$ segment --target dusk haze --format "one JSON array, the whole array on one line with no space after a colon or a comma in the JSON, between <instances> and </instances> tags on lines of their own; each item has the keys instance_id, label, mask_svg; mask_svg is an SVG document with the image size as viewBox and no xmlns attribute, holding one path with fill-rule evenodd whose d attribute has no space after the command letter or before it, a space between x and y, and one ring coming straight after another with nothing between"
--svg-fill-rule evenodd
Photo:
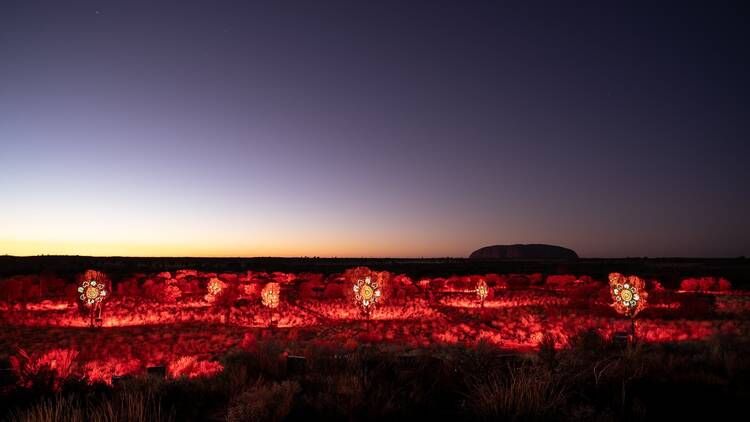
<instances>
[{"instance_id":1,"label":"dusk haze","mask_svg":"<svg viewBox=\"0 0 750 422\"><path fill-rule=\"evenodd\" d=\"M421 257L467 257L474 249L493 244L540 243L566 246L584 257L668 256L727 257L750 255L749 134L748 30L746 10L732 4L710 8L627 2L619 5L492 2L300 2L2 1L0 15L0 254L23 255Z\"/></svg>"}]
</instances>

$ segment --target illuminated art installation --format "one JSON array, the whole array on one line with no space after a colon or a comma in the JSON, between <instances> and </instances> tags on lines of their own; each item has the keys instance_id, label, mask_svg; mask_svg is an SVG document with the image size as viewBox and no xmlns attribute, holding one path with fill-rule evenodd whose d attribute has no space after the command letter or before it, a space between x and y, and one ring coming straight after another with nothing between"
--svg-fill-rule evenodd
<instances>
[{"instance_id":1,"label":"illuminated art installation","mask_svg":"<svg viewBox=\"0 0 750 422\"><path fill-rule=\"evenodd\" d=\"M609 279L611 294L614 301L612 305L616 311L629 317L635 317L636 314L645 309L646 305L647 292L645 290L645 284L644 280L636 276L624 276L618 273L610 273Z\"/></svg>"},{"instance_id":2,"label":"illuminated art installation","mask_svg":"<svg viewBox=\"0 0 750 422\"><path fill-rule=\"evenodd\" d=\"M81 293L80 299L85 304L90 306L103 301L107 296L107 292L106 287L103 282L98 282L95 280L85 280L79 288L77 292Z\"/></svg>"},{"instance_id":3,"label":"illuminated art installation","mask_svg":"<svg viewBox=\"0 0 750 422\"><path fill-rule=\"evenodd\" d=\"M488 295L488 291L489 291L487 283L483 280L480 280L477 284L475 291L480 302L483 307L485 299Z\"/></svg>"},{"instance_id":4,"label":"illuminated art installation","mask_svg":"<svg viewBox=\"0 0 750 422\"><path fill-rule=\"evenodd\" d=\"M261 300L263 305L271 309L275 309L279 305L280 299L280 285L274 282L270 282L264 287L261 292Z\"/></svg>"},{"instance_id":5,"label":"illuminated art installation","mask_svg":"<svg viewBox=\"0 0 750 422\"><path fill-rule=\"evenodd\" d=\"M368 316L372 308L378 301L381 297L382 294L379 285L369 276L357 280L353 287L356 302L360 305L362 309Z\"/></svg>"},{"instance_id":6,"label":"illuminated art installation","mask_svg":"<svg viewBox=\"0 0 750 422\"><path fill-rule=\"evenodd\" d=\"M77 289L80 294L79 298L84 306L89 309L90 326L101 325L102 321L102 311L101 304L108 296L108 291L104 282L100 280L98 281L94 279L85 279Z\"/></svg>"},{"instance_id":7,"label":"illuminated art installation","mask_svg":"<svg viewBox=\"0 0 750 422\"><path fill-rule=\"evenodd\" d=\"M647 292L645 290L645 281L639 277L635 276L624 276L618 273L612 273L609 275L610 289L613 300L613 306L617 312L630 318L631 322L631 332L632 340L636 339L636 327L635 316L646 307Z\"/></svg>"},{"instance_id":8,"label":"illuminated art installation","mask_svg":"<svg viewBox=\"0 0 750 422\"><path fill-rule=\"evenodd\" d=\"M205 300L212 303L216 302L218 297L226 286L224 282L217 278L210 278L207 284L207 293L204 297Z\"/></svg>"},{"instance_id":9,"label":"illuminated art installation","mask_svg":"<svg viewBox=\"0 0 750 422\"><path fill-rule=\"evenodd\" d=\"M207 288L208 294L214 295L214 296L218 295L221 291L223 287L223 285L222 281L216 278L211 278L207 284Z\"/></svg>"}]
</instances>

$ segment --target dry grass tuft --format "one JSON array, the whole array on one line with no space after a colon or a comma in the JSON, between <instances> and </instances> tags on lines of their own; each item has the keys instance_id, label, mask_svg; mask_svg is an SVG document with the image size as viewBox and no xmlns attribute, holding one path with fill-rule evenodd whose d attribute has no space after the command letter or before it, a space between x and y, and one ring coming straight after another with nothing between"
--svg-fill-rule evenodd
<instances>
[{"instance_id":1,"label":"dry grass tuft","mask_svg":"<svg viewBox=\"0 0 750 422\"><path fill-rule=\"evenodd\" d=\"M268 383L258 380L256 384L242 392L231 400L227 413L227 420L231 422L238 421L280 421L287 417L291 411L294 397L300 390L299 384L295 381L285 381L277 383Z\"/></svg>"},{"instance_id":2,"label":"dry grass tuft","mask_svg":"<svg viewBox=\"0 0 750 422\"><path fill-rule=\"evenodd\" d=\"M502 375L494 373L482 379L477 379L469 384L468 395L466 403L469 410L481 419L492 419L503 418L519 420L555 418L566 401L566 389L552 373L531 365L527 364L521 366L508 368L508 373Z\"/></svg>"}]
</instances>

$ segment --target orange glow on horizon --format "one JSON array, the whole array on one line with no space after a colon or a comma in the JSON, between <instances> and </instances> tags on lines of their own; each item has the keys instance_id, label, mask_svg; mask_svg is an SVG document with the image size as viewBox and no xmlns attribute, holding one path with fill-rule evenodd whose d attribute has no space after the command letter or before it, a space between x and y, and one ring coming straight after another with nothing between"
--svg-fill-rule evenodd
<instances>
[{"instance_id":1,"label":"orange glow on horizon","mask_svg":"<svg viewBox=\"0 0 750 422\"><path fill-rule=\"evenodd\" d=\"M304 256L353 258L362 257L392 257L399 258L422 257L443 257L447 255L427 250L422 253L410 253L416 248L403 245L380 243L360 243L341 240L339 244L315 246L311 244L292 247L270 243L268 247L254 246L245 246L234 244L220 245L205 243L198 245L176 244L127 243L66 242L62 241L20 241L0 239L0 254L19 256L54 255L111 256L156 257L235 257L300 257ZM464 256L464 253L452 256Z\"/></svg>"},{"instance_id":2,"label":"orange glow on horizon","mask_svg":"<svg viewBox=\"0 0 750 422\"><path fill-rule=\"evenodd\" d=\"M121 208L105 206L98 202L89 206L63 205L51 215L44 213L25 213L20 209L10 212L0 223L0 254L26 256L43 255L125 256L147 257L178 256L203 257L242 257L265 256L290 257L308 256L327 257L427 257L466 256L477 247L495 239L462 238L463 229L442 227L432 223L415 224L392 220L381 215L363 215L367 225L345 215L333 214L278 212L241 211L218 209L167 209L159 207L152 209L132 209L126 204Z\"/></svg>"}]
</instances>

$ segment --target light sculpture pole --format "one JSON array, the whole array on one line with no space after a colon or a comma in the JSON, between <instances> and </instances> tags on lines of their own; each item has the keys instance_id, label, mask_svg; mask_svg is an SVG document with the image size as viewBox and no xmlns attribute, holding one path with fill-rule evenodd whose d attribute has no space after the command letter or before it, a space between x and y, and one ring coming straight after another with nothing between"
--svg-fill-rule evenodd
<instances>
[{"instance_id":1,"label":"light sculpture pole","mask_svg":"<svg viewBox=\"0 0 750 422\"><path fill-rule=\"evenodd\" d=\"M85 279L78 288L79 295L79 299L88 310L89 314L89 322L91 327L102 324L102 303L108 296L108 291L105 282L101 280L97 281L96 279Z\"/></svg>"},{"instance_id":2,"label":"light sculpture pole","mask_svg":"<svg viewBox=\"0 0 750 422\"><path fill-rule=\"evenodd\" d=\"M355 300L357 304L368 319L370 318L372 310L379 302L381 300L382 294L380 287L377 282L372 280L371 276L367 276L358 279L354 284L353 289L355 296Z\"/></svg>"},{"instance_id":3,"label":"light sculpture pole","mask_svg":"<svg viewBox=\"0 0 750 422\"><path fill-rule=\"evenodd\" d=\"M485 280L481 279L477 284L475 290L478 300L479 298L480 303L480 307L483 308L486 299L489 291L488 286Z\"/></svg>"},{"instance_id":4,"label":"light sculpture pole","mask_svg":"<svg viewBox=\"0 0 750 422\"><path fill-rule=\"evenodd\" d=\"M645 281L636 275L624 276L619 273L610 273L609 277L610 291L613 301L612 305L617 312L630 318L631 322L631 335L635 341L636 334L635 316L641 311L646 308L647 302L646 300L648 295L645 289Z\"/></svg>"},{"instance_id":5,"label":"light sculpture pole","mask_svg":"<svg viewBox=\"0 0 750 422\"><path fill-rule=\"evenodd\" d=\"M280 303L280 285L275 282L270 282L264 286L261 292L261 300L262 304L271 310L270 323L271 328L275 327L277 322L275 319L276 314L275 310Z\"/></svg>"}]
</instances>

